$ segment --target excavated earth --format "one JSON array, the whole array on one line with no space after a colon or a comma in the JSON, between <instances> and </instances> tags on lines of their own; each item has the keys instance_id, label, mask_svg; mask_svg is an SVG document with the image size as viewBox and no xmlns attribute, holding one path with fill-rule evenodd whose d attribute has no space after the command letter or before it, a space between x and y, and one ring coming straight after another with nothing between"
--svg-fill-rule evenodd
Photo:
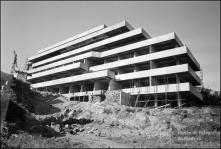
<instances>
[{"instance_id":1,"label":"excavated earth","mask_svg":"<svg viewBox=\"0 0 221 149\"><path fill-rule=\"evenodd\" d=\"M64 135L60 137L68 139L72 142L81 143L90 147L103 148L113 148L117 147L122 148L126 148L130 147L139 148L159 147L166 148L171 147L175 148L184 147L220 147L220 107L192 107L180 109L170 108L137 108L120 105L116 102L105 101L99 102L86 102L70 101L64 97L58 97L47 102L51 107L44 109L45 115L43 113L36 115L37 114L32 115L43 124L53 129L58 133ZM49 111L54 108L59 109L59 112ZM41 103L45 106L44 102L37 104L36 107L42 107Z\"/></svg>"},{"instance_id":2,"label":"excavated earth","mask_svg":"<svg viewBox=\"0 0 221 149\"><path fill-rule=\"evenodd\" d=\"M118 100L114 100L115 96L118 96L118 92L114 92L110 97L103 101L96 100L91 102L85 102L71 101L63 96L46 92L37 92L29 89L28 85L25 86L22 82L14 81L15 86L11 89L10 98L13 98L15 103L21 104L20 108L26 109L25 115L22 115L23 120L18 116L20 126L24 131L34 135L38 134L42 137L55 137L55 142L59 143L59 139L64 139L68 140L77 147L108 148L148 148L152 147L173 148L185 147L196 148L209 148L211 147L220 148L220 107L185 107L181 109L171 108L153 108L149 107L145 108L137 108L120 105ZM17 115L10 106L8 111L11 115L7 114L6 120L11 117L16 117ZM9 127L16 130L18 128Z\"/></svg>"}]
</instances>

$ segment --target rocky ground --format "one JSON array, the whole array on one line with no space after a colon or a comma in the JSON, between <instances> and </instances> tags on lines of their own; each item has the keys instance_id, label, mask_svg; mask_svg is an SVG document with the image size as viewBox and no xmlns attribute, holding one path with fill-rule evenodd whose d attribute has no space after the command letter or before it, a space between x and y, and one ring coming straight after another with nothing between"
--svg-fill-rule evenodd
<instances>
[{"instance_id":1,"label":"rocky ground","mask_svg":"<svg viewBox=\"0 0 221 149\"><path fill-rule=\"evenodd\" d=\"M220 107L192 107L180 109L166 108L144 108L146 109L123 106L116 103L106 101L100 102L84 102L70 101L62 97L58 97L50 101L51 112L50 108L44 109L46 113L53 113L44 115L42 113L38 115L32 115L44 125L54 130L59 134L63 134L58 138L64 138L73 143L81 143L89 147L104 148L113 148L117 147L124 148L132 147L136 148L159 147L167 148L174 147L172 148L183 147L207 147L220 147ZM58 108L60 112L53 112L53 108ZM41 107L40 103L38 106Z\"/></svg>"}]
</instances>

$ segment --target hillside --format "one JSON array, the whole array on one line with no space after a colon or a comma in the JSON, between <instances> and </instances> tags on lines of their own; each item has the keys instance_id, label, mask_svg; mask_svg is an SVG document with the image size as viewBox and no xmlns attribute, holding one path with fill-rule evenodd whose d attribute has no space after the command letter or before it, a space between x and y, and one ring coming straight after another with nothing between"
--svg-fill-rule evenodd
<instances>
[{"instance_id":1,"label":"hillside","mask_svg":"<svg viewBox=\"0 0 221 149\"><path fill-rule=\"evenodd\" d=\"M1 81L4 81L9 79L11 75L2 71L1 72Z\"/></svg>"},{"instance_id":2,"label":"hillside","mask_svg":"<svg viewBox=\"0 0 221 149\"><path fill-rule=\"evenodd\" d=\"M2 70L1 73L1 85L5 84L5 82L11 80L12 79L12 75L4 72Z\"/></svg>"}]
</instances>

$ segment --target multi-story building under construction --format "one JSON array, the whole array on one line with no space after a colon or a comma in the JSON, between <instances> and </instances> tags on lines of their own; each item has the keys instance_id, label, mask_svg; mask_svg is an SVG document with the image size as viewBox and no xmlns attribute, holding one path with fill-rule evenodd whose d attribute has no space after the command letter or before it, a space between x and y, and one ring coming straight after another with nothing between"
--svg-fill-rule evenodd
<instances>
[{"instance_id":1,"label":"multi-story building under construction","mask_svg":"<svg viewBox=\"0 0 221 149\"><path fill-rule=\"evenodd\" d=\"M200 71L200 65L191 53L174 32L152 38L143 28L134 29L128 22L124 21L111 26L101 25L92 29L38 51L38 53L28 59L29 67L27 80L31 83L31 87L41 90L45 90L62 94L68 97L72 100L88 101L93 99L100 100L107 99L111 92L118 95L116 100L122 104L132 106L155 106L169 103L174 104L182 105L182 101L187 100L191 101L198 100L203 100L201 94L195 87L201 85L201 80L195 71Z\"/></svg>"}]
</instances>

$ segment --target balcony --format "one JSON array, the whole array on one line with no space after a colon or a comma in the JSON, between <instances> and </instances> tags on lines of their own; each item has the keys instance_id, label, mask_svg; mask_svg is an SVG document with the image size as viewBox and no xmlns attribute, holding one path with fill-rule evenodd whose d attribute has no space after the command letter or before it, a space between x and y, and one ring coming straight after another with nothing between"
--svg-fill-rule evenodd
<instances>
[{"instance_id":1,"label":"balcony","mask_svg":"<svg viewBox=\"0 0 221 149\"><path fill-rule=\"evenodd\" d=\"M175 56L184 55L183 57L187 59L185 60L190 63L191 67L195 68L197 71L199 68L198 63L191 58L190 59L188 48L184 46L182 47L176 48L163 51L153 53L140 56L135 57L117 61L104 64L96 66L90 67L89 70L92 71L97 71L107 69L112 69L124 66L132 65L142 63L147 62L151 60L155 60L163 58L171 57Z\"/></svg>"},{"instance_id":2,"label":"balcony","mask_svg":"<svg viewBox=\"0 0 221 149\"><path fill-rule=\"evenodd\" d=\"M91 50L98 51L98 53L100 48L100 50L102 49L106 46L108 45L111 46L111 45L119 43L123 41L124 40L128 40L130 38L136 38L138 36L143 36L143 38L148 38L148 35L146 35L144 30L140 28L140 29L133 30L116 36L100 41L83 47L81 48L76 49L72 51L61 54L50 58L48 58L44 60L37 62L34 65L33 63L33 67L39 66L45 64L55 61L57 61L61 59L68 58L77 54L84 53L88 51L93 51ZM135 39L131 41L135 41L133 42L137 41Z\"/></svg>"},{"instance_id":3,"label":"balcony","mask_svg":"<svg viewBox=\"0 0 221 149\"><path fill-rule=\"evenodd\" d=\"M28 60L32 62L37 62L38 59L44 56L68 47L71 46L75 45L79 43L85 42L89 40L93 41L92 39L96 38L100 36L104 36L106 34L111 37L117 34L123 33L125 32L134 29L125 21L119 23L106 28L101 30L84 36L80 38L76 38L76 40L66 42L54 47L53 46L49 47L50 50L44 52L37 55L30 57ZM87 43L90 44L92 43ZM42 50L44 51L44 49ZM50 49L51 48L53 49Z\"/></svg>"},{"instance_id":4,"label":"balcony","mask_svg":"<svg viewBox=\"0 0 221 149\"><path fill-rule=\"evenodd\" d=\"M36 68L34 68L28 71L28 73L34 73L44 70L59 66L64 65L68 63L73 63L74 61L81 60L87 58L98 58L100 57L100 53L99 52L95 52L93 51L91 52L90 52L80 55L66 59L46 65ZM35 67L35 64L33 64L33 67Z\"/></svg>"},{"instance_id":5,"label":"balcony","mask_svg":"<svg viewBox=\"0 0 221 149\"><path fill-rule=\"evenodd\" d=\"M191 82L195 85L200 85L201 83L201 82L200 78L196 75L194 71L192 71L190 66L187 64L184 64L180 65L170 66L168 67L158 68L147 70L134 72L130 73L115 75L115 79L118 81L121 81L134 79L145 78L151 76L158 76L172 74L186 74Z\"/></svg>"},{"instance_id":6,"label":"balcony","mask_svg":"<svg viewBox=\"0 0 221 149\"><path fill-rule=\"evenodd\" d=\"M142 87L132 88L122 89L123 92L130 93L132 95L138 95L138 93L141 94L153 94L157 93L158 94L162 94L166 92L168 93L179 92L189 92L196 97L201 100L203 100L202 94L198 92L195 87L194 87L189 83L180 83L178 84L170 84L164 85L150 86Z\"/></svg>"},{"instance_id":7,"label":"balcony","mask_svg":"<svg viewBox=\"0 0 221 149\"><path fill-rule=\"evenodd\" d=\"M32 74L31 78L29 75L27 78L27 80L31 80L36 78L40 78L50 75L60 74L64 73L68 71L72 71L74 70L78 71L80 70L84 71L88 71L88 66L80 62L76 63L74 63L67 65L52 69L37 73Z\"/></svg>"},{"instance_id":8,"label":"balcony","mask_svg":"<svg viewBox=\"0 0 221 149\"><path fill-rule=\"evenodd\" d=\"M114 73L108 70L102 70L104 71L100 71L89 73L78 75L73 76L69 77L62 78L58 79L53 79L55 80L48 81L37 83L30 85L34 88L38 88L52 86L60 85L65 84L78 82L90 80L98 80L104 78L111 78L113 79L115 75Z\"/></svg>"}]
</instances>

